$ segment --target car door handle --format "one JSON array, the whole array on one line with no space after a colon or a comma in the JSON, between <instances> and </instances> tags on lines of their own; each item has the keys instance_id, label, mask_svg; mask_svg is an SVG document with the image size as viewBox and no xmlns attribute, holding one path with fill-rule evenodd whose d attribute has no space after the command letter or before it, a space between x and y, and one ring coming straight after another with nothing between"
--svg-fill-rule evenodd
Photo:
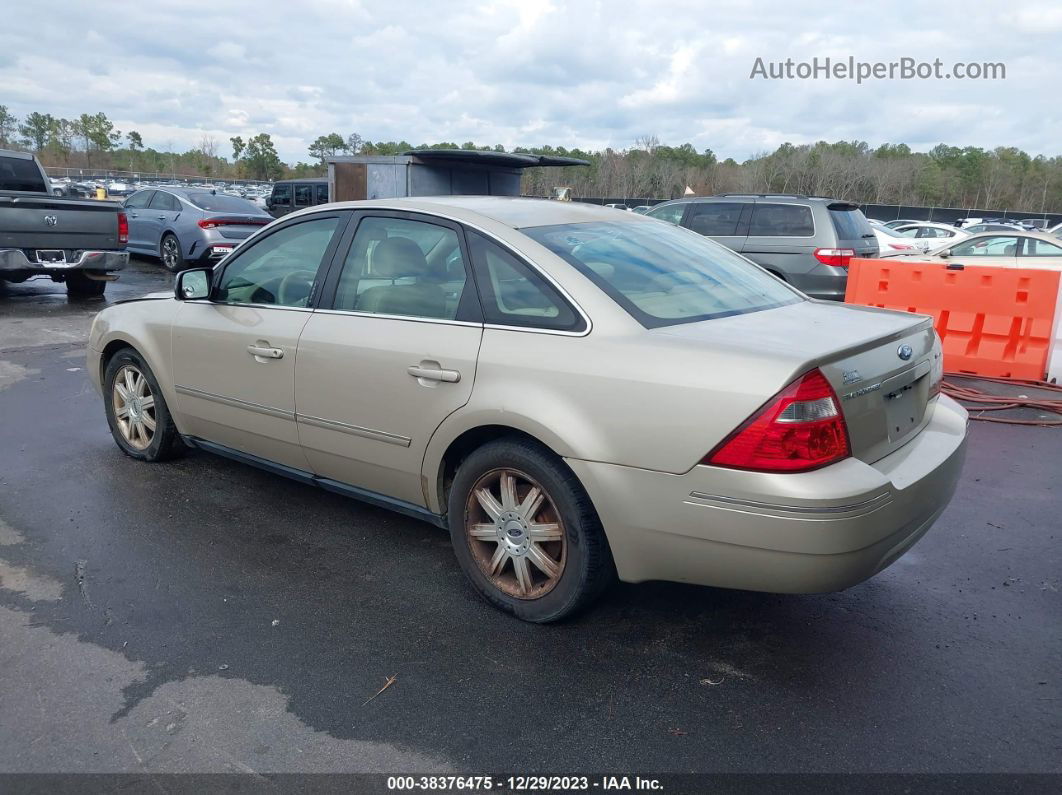
<instances>
[{"instance_id":1,"label":"car door handle","mask_svg":"<svg viewBox=\"0 0 1062 795\"><path fill-rule=\"evenodd\" d=\"M168 218L164 215L160 215L156 217L159 220L165 220Z\"/></svg>"},{"instance_id":2,"label":"car door handle","mask_svg":"<svg viewBox=\"0 0 1062 795\"><path fill-rule=\"evenodd\" d=\"M247 347L248 353L256 357L271 359L282 359L284 355L283 349L252 344Z\"/></svg>"},{"instance_id":3,"label":"car door handle","mask_svg":"<svg viewBox=\"0 0 1062 795\"><path fill-rule=\"evenodd\" d=\"M411 376L420 379L453 383L459 382L461 377L460 372L455 370L426 367L419 365L414 365L407 368L407 373Z\"/></svg>"}]
</instances>

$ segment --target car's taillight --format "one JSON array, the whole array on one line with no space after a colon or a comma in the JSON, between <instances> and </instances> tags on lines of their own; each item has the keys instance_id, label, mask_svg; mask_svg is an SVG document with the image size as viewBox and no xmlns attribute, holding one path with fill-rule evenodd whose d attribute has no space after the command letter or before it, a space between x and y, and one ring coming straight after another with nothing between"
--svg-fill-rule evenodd
<instances>
[{"instance_id":1,"label":"car's taillight","mask_svg":"<svg viewBox=\"0 0 1062 795\"><path fill-rule=\"evenodd\" d=\"M703 459L701 464L765 472L801 472L820 468L850 456L850 448L847 430L836 393L819 369L814 369L789 384Z\"/></svg>"},{"instance_id":2,"label":"car's taillight","mask_svg":"<svg viewBox=\"0 0 1062 795\"><path fill-rule=\"evenodd\" d=\"M201 228L208 229L222 226L233 225L256 226L263 226L269 224L272 219L266 219L262 220L256 219L199 219L196 224Z\"/></svg>"},{"instance_id":3,"label":"car's taillight","mask_svg":"<svg viewBox=\"0 0 1062 795\"><path fill-rule=\"evenodd\" d=\"M128 244L129 236L129 232L128 219L126 213L120 211L117 218L118 224L118 246L124 246Z\"/></svg>"},{"instance_id":4,"label":"car's taillight","mask_svg":"<svg viewBox=\"0 0 1062 795\"><path fill-rule=\"evenodd\" d=\"M900 244L893 244L888 244L891 249L898 250L913 250L916 248L912 245Z\"/></svg>"},{"instance_id":5,"label":"car's taillight","mask_svg":"<svg viewBox=\"0 0 1062 795\"><path fill-rule=\"evenodd\" d=\"M812 255L822 264L839 267L848 267L850 262L851 258L855 256L855 250L846 248L816 248Z\"/></svg>"}]
</instances>

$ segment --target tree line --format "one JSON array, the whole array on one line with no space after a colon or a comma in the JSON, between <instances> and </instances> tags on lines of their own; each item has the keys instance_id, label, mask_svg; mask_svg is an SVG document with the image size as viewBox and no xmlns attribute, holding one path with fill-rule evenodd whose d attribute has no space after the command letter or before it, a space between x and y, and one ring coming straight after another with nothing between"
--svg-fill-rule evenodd
<instances>
[{"instance_id":1,"label":"tree line","mask_svg":"<svg viewBox=\"0 0 1062 795\"><path fill-rule=\"evenodd\" d=\"M698 195L732 192L787 193L828 196L864 203L919 205L1047 212L1062 210L1062 157L1032 156L1012 146L988 149L940 144L925 152L915 152L905 144L885 144L874 147L860 140L795 145L787 142L772 152L762 152L740 163L731 158L719 161L711 149L697 150L692 144L664 145L653 135L640 136L629 148L588 151L560 146L516 147L449 142L415 145L407 141L371 141L354 132L347 135L334 132L318 136L308 147L309 162L283 163L268 132L230 138L231 159L212 136L204 135L199 144L182 153L146 146L138 131L121 132L103 113L83 114L72 120L34 111L20 120L0 104L0 148L19 148L35 152L47 166L199 175L208 178L270 179L324 175L328 158L342 154L397 155L416 148L467 149L573 157L588 160L588 167L526 169L522 189L526 195L548 195L554 186L571 186L574 196L631 199L668 199L682 195L688 188Z\"/></svg>"}]
</instances>

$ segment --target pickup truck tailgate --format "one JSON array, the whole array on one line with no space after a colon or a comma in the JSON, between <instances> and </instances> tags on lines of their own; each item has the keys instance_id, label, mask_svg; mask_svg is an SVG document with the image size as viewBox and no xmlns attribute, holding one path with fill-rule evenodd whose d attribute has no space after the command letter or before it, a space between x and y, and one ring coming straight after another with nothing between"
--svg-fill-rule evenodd
<instances>
[{"instance_id":1,"label":"pickup truck tailgate","mask_svg":"<svg viewBox=\"0 0 1062 795\"><path fill-rule=\"evenodd\" d=\"M122 207L114 202L72 199L25 192L10 191L0 194L0 248L87 250L111 250L125 248L118 241L118 213Z\"/></svg>"}]
</instances>

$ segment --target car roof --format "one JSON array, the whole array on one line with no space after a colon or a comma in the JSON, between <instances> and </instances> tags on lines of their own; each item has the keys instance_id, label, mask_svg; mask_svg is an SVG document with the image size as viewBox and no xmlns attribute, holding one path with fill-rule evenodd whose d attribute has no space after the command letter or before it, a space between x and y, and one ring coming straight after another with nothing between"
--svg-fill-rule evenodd
<instances>
[{"instance_id":1,"label":"car roof","mask_svg":"<svg viewBox=\"0 0 1062 795\"><path fill-rule=\"evenodd\" d=\"M470 213L492 220L515 229L539 226L592 222L608 222L653 223L653 219L634 213L593 204L518 197L488 196L428 196L424 197L387 199L348 202L326 205L318 205L316 209L323 207L348 207L352 209L387 208L436 213L454 210Z\"/></svg>"}]
</instances>

